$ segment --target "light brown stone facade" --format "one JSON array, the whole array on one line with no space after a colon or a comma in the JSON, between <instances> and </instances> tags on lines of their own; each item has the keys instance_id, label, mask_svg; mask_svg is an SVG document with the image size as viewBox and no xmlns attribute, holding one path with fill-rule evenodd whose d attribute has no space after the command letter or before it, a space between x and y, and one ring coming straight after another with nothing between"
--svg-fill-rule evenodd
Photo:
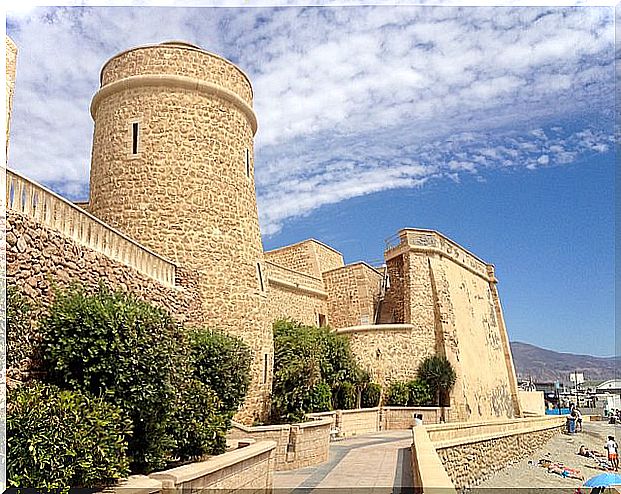
<instances>
[{"instance_id":1,"label":"light brown stone facade","mask_svg":"<svg viewBox=\"0 0 621 494\"><path fill-rule=\"evenodd\" d=\"M379 299L381 282L383 277L380 272L363 262L356 263L330 270L323 273L323 278L328 294L328 315L331 325L336 328L341 328L365 324L374 324L376 311Z\"/></svg>"}]
</instances>

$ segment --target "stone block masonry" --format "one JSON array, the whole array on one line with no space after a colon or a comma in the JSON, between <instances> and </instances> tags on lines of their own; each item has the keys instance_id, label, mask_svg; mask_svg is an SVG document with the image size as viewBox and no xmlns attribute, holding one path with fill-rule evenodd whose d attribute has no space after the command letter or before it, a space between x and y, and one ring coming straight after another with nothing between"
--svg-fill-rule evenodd
<instances>
[{"instance_id":1,"label":"stone block masonry","mask_svg":"<svg viewBox=\"0 0 621 494\"><path fill-rule=\"evenodd\" d=\"M81 284L87 289L94 289L102 282L111 288L129 291L141 298L167 310L179 322L193 326L204 324L199 288L200 277L198 273L182 269L178 271L177 286L164 285L132 268L77 243L58 232L47 227L24 215L8 210L7 215L7 282L14 285L36 306L44 308L53 301L55 289L65 289L75 283Z\"/></svg>"},{"instance_id":2,"label":"stone block masonry","mask_svg":"<svg viewBox=\"0 0 621 494\"><path fill-rule=\"evenodd\" d=\"M13 41L7 36L5 36L6 52L6 131L6 151L7 163L8 161L8 155L9 137L10 121L12 112L14 91L15 87L16 67L17 61L17 48Z\"/></svg>"},{"instance_id":3,"label":"stone block masonry","mask_svg":"<svg viewBox=\"0 0 621 494\"><path fill-rule=\"evenodd\" d=\"M252 108L252 88L246 75L229 61L187 43L171 42L128 50L113 57L102 69L100 89L93 99L90 110L94 121L89 211L104 221L178 264L201 273L199 288L205 317L210 326L220 328L245 340L253 350L252 379L246 401L238 419L248 423L266 416L272 379L273 341L267 306L267 281L259 228L254 181L254 135L258 124Z\"/></svg>"}]
</instances>

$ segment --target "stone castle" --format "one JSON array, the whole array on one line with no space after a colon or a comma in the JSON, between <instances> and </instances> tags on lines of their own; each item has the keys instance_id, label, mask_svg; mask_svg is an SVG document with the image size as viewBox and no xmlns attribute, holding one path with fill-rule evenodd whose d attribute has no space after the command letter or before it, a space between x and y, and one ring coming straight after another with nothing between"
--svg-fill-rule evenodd
<instances>
[{"instance_id":1,"label":"stone castle","mask_svg":"<svg viewBox=\"0 0 621 494\"><path fill-rule=\"evenodd\" d=\"M314 238L270 251L263 251L256 204L253 143L258 121L252 107L253 93L249 78L231 62L191 44L175 41L129 49L111 58L101 70L100 87L89 108L94 122L89 203L74 204L15 172L7 170L7 276L32 297L48 300L53 286L74 281L95 285L102 277L111 285L130 290L167 309L184 323L221 328L244 339L253 348L252 382L247 400L238 418L246 423L265 418L269 404L273 367L272 322L284 316L309 324L326 325L349 337L357 358L379 384L413 378L419 363L430 354L446 355L459 376L448 402L448 420L480 420L522 416L516 380L493 267L436 231L405 228L387 243L384 266L377 268L363 262L345 264L341 253ZM7 38L7 139L15 76L16 46Z\"/></svg>"}]
</instances>

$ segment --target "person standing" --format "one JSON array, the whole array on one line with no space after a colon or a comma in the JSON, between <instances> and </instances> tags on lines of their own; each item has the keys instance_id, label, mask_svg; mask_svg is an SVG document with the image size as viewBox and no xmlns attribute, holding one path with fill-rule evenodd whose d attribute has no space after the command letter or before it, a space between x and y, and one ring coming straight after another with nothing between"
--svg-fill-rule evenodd
<instances>
[{"instance_id":1,"label":"person standing","mask_svg":"<svg viewBox=\"0 0 621 494\"><path fill-rule=\"evenodd\" d=\"M608 455L608 459L615 471L618 471L619 462L618 457L618 446L615 440L614 436L608 436L608 440L605 447L607 451Z\"/></svg>"}]
</instances>

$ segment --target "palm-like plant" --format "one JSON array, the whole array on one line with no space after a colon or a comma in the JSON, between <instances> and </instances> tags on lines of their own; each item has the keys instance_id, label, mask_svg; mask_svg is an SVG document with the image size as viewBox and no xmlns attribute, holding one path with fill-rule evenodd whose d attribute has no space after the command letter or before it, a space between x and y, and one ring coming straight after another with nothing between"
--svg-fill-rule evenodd
<instances>
[{"instance_id":1,"label":"palm-like plant","mask_svg":"<svg viewBox=\"0 0 621 494\"><path fill-rule=\"evenodd\" d=\"M440 399L441 393L448 393L454 385L456 380L456 374L450 362L444 357L435 355L428 357L421 363L417 371L419 379L427 384L435 396L436 405L440 406Z\"/></svg>"}]
</instances>

